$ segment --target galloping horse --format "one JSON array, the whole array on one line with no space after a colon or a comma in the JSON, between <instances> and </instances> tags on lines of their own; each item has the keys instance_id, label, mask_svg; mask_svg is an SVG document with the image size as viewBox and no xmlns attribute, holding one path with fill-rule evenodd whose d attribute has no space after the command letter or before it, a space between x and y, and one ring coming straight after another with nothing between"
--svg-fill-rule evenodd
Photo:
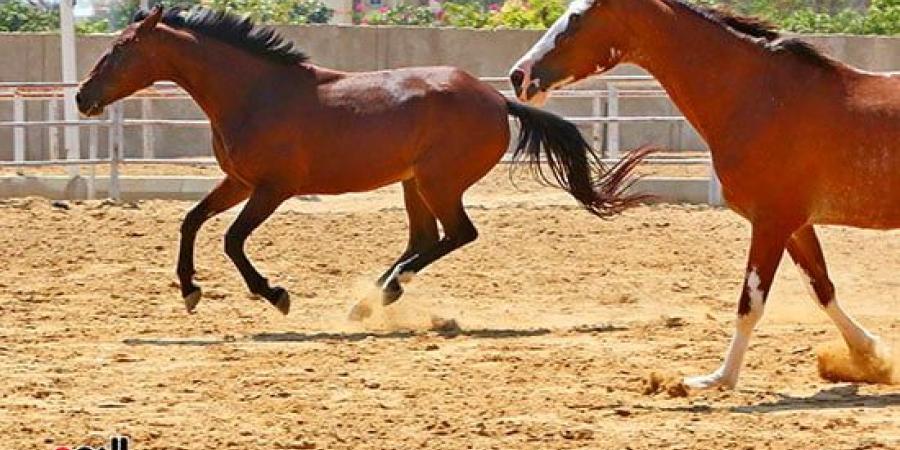
<instances>
[{"instance_id":1,"label":"galloping horse","mask_svg":"<svg viewBox=\"0 0 900 450\"><path fill-rule=\"evenodd\" d=\"M679 0L577 0L513 68L509 76L521 101L541 102L552 89L626 62L637 64L653 74L708 143L728 206L752 223L752 235L745 279L739 302L736 331L721 367L710 375L687 378L686 383L692 387L735 386L751 334L760 317L778 265L786 248L807 281L817 301L837 326L856 361L883 362L888 350L883 343L844 312L837 302L813 224L827 224L886 230L900 227L900 77L864 72L833 60L802 41L781 37L774 28L759 20L691 5Z\"/></svg>"},{"instance_id":2,"label":"galloping horse","mask_svg":"<svg viewBox=\"0 0 900 450\"><path fill-rule=\"evenodd\" d=\"M193 249L197 232L205 221L247 199L246 205L225 234L225 250L240 272L251 292L260 295L286 315L291 303L286 289L271 286L246 257L243 246L249 235L289 197L306 194L334 194L369 190L401 181L409 223L409 247L378 280L385 305L394 302L402 295L401 275L412 274L477 237L477 232L463 208L462 194L499 162L509 143L508 114L519 119L521 128L514 156L528 160L544 178L569 191L588 211L601 216L612 214L639 200L641 196L625 194L630 173L643 155L637 155L607 170L574 125L552 114L507 100L498 92L461 70L442 67L405 69L364 73L345 73L310 65L305 56L271 29L226 13L199 8L186 12L158 7L150 12L139 12L82 84L76 97L80 111L88 115L100 114L104 106L161 80L172 80L187 91L211 120L213 153L227 177L187 214L182 225L177 271L187 311L194 311L202 292L194 283Z\"/></svg>"}]
</instances>

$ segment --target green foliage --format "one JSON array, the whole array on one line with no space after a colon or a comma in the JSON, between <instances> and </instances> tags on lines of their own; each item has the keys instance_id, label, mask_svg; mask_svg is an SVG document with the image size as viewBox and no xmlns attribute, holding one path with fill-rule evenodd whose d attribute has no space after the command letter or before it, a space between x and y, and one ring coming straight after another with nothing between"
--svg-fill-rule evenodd
<instances>
[{"instance_id":1,"label":"green foliage","mask_svg":"<svg viewBox=\"0 0 900 450\"><path fill-rule=\"evenodd\" d=\"M75 25L76 33L83 34L108 33L110 32L109 22L105 19L101 18L89 18L89 19L78 21Z\"/></svg>"},{"instance_id":2,"label":"green foliage","mask_svg":"<svg viewBox=\"0 0 900 450\"><path fill-rule=\"evenodd\" d=\"M116 0L110 7L110 13L108 19L108 32L125 28L130 24L135 14L139 8L140 0ZM191 7L200 3L200 0L150 0L149 5L151 8L157 4L161 4L166 7L172 7L177 6L186 9Z\"/></svg>"},{"instance_id":3,"label":"green foliage","mask_svg":"<svg viewBox=\"0 0 900 450\"><path fill-rule=\"evenodd\" d=\"M568 2L561 0L507 0L497 12L491 15L489 23L494 28L511 28L544 29L552 25L565 10Z\"/></svg>"},{"instance_id":4,"label":"green foliage","mask_svg":"<svg viewBox=\"0 0 900 450\"><path fill-rule=\"evenodd\" d=\"M290 23L290 13L292 4L288 2L277 2L269 0L204 0L203 4L211 9L224 10L238 14L248 16L256 22L269 24L276 23Z\"/></svg>"},{"instance_id":5,"label":"green foliage","mask_svg":"<svg viewBox=\"0 0 900 450\"><path fill-rule=\"evenodd\" d=\"M429 26L438 23L438 15L428 7L401 4L392 8L384 7L367 15L362 18L361 23L369 25L406 25Z\"/></svg>"},{"instance_id":6,"label":"green foliage","mask_svg":"<svg viewBox=\"0 0 900 450\"><path fill-rule=\"evenodd\" d=\"M476 0L449 0L442 3L439 9L401 4L392 8L385 7L361 17L359 23L371 25L400 25L445 26L477 28L512 28L543 29L549 27L565 10L567 4L566 0L507 0L502 6L498 3L485 4Z\"/></svg>"},{"instance_id":7,"label":"green foliage","mask_svg":"<svg viewBox=\"0 0 900 450\"><path fill-rule=\"evenodd\" d=\"M150 5L162 4L167 7L177 6L186 9L199 4L214 9L224 9L240 15L249 15L255 22L270 24L292 24L327 23L334 14L334 10L330 9L321 0L303 0L299 1L283 0L151 0ZM110 12L109 23L112 30L122 29L128 25L139 7L139 0L120 0L112 5Z\"/></svg>"},{"instance_id":8,"label":"green foliage","mask_svg":"<svg viewBox=\"0 0 900 450\"><path fill-rule=\"evenodd\" d=\"M800 33L838 33L892 35L900 35L900 0L872 0L863 8L859 0L688 0L702 5L724 5L740 13L762 17L776 24L785 31ZM354 22L373 25L404 25L482 28L510 28L543 29L548 27L564 12L569 0L446 0L438 6L429 7L404 4L369 12L357 9L354 13ZM257 22L269 24L292 24L327 23L334 15L334 11L318 0L150 0L151 6L158 3L186 8L198 4L217 9L225 9L241 15L248 15ZM36 6L24 0L0 0L0 31L27 32L55 31L59 28L58 10L54 7L47 8ZM76 29L80 33L114 32L128 25L138 7L138 0L116 0L111 3L109 17L77 21Z\"/></svg>"},{"instance_id":9,"label":"green foliage","mask_svg":"<svg viewBox=\"0 0 900 450\"><path fill-rule=\"evenodd\" d=\"M12 0L4 2L0 2L0 32L40 32L57 30L59 27L59 21L58 12L54 9L46 9L38 8L18 0Z\"/></svg>"},{"instance_id":10,"label":"green foliage","mask_svg":"<svg viewBox=\"0 0 900 450\"><path fill-rule=\"evenodd\" d=\"M329 22L334 15L334 10L328 7L320 0L304 0L295 3L290 13L293 23L309 23L324 24Z\"/></svg>"},{"instance_id":11,"label":"green foliage","mask_svg":"<svg viewBox=\"0 0 900 450\"><path fill-rule=\"evenodd\" d=\"M292 24L327 23L334 14L334 10L327 7L321 0L303 0L299 1L287 0L201 0L201 4L212 9L224 9L237 14L249 16L257 23L272 24Z\"/></svg>"},{"instance_id":12,"label":"green foliage","mask_svg":"<svg viewBox=\"0 0 900 450\"><path fill-rule=\"evenodd\" d=\"M810 0L718 0L691 0L696 3L706 5L723 4L741 13L763 17L776 24L783 30L798 33L832 33L893 35L900 34L900 0L872 0L868 8L860 9L852 9L857 2L849 0L816 1Z\"/></svg>"},{"instance_id":13,"label":"green foliage","mask_svg":"<svg viewBox=\"0 0 900 450\"><path fill-rule=\"evenodd\" d=\"M442 9L437 12L439 18L443 25L447 26L469 28L482 28L490 26L490 22L491 14L499 10L498 4L492 4L486 7L482 3L471 1L457 1L451 2L449 1L442 4Z\"/></svg>"}]
</instances>

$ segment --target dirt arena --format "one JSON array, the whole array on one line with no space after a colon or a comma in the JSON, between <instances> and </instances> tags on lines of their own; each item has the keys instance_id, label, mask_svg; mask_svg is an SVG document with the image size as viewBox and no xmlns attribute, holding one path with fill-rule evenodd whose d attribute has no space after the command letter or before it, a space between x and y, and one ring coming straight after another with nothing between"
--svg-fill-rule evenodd
<instances>
[{"instance_id":1,"label":"dirt arena","mask_svg":"<svg viewBox=\"0 0 900 450\"><path fill-rule=\"evenodd\" d=\"M738 391L691 392L688 397L644 393L649 374L701 374L715 369L730 337L749 233L747 224L730 211L693 206L647 205L605 222L577 209L564 194L523 182L512 188L503 169L475 187L466 199L481 239L429 268L409 285L402 301L361 324L346 321L348 310L405 244L405 218L398 189L287 204L252 237L247 251L269 278L292 292L293 310L287 318L247 294L238 274L222 253L222 236L233 214L213 219L200 234L197 253L198 279L206 294L194 316L184 312L174 275L179 224L190 203L153 201L119 207L94 201L54 206L42 198L0 201L0 433L7 448L32 449L101 444L114 432L132 437L131 449L572 449L851 449L900 448L900 386L833 384L817 377L814 348L839 336L812 302L791 263L784 262L752 346ZM822 236L838 291L847 309L891 343L900 335L900 233L828 228ZM460 330L445 332L431 330L432 317L457 320Z\"/></svg>"}]
</instances>

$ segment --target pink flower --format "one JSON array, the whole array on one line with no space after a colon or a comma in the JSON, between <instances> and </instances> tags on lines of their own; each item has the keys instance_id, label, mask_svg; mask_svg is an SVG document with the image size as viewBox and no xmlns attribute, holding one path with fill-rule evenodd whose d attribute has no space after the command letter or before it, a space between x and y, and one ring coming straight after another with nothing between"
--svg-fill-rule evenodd
<instances>
[{"instance_id":1,"label":"pink flower","mask_svg":"<svg viewBox=\"0 0 900 450\"><path fill-rule=\"evenodd\" d=\"M495 12L500 10L500 7L498 3L492 3L488 5L489 12L490 11Z\"/></svg>"},{"instance_id":2,"label":"pink flower","mask_svg":"<svg viewBox=\"0 0 900 450\"><path fill-rule=\"evenodd\" d=\"M356 12L363 12L365 11L365 7L363 3L361 2L360 2L356 4L354 8Z\"/></svg>"},{"instance_id":3,"label":"pink flower","mask_svg":"<svg viewBox=\"0 0 900 450\"><path fill-rule=\"evenodd\" d=\"M379 12L383 14L388 12L389 10L390 9L386 6L381 6L383 7L379 8Z\"/></svg>"}]
</instances>

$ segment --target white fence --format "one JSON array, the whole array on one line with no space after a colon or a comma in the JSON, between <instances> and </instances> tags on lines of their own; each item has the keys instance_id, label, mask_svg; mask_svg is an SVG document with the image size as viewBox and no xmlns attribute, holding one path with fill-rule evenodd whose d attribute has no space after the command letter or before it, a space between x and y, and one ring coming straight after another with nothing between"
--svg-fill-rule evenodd
<instances>
[{"instance_id":1,"label":"white fence","mask_svg":"<svg viewBox=\"0 0 900 450\"><path fill-rule=\"evenodd\" d=\"M0 82L0 100L12 103L13 121L0 121L0 128L13 128L13 161L0 161L0 167L67 166L70 177L79 175L79 166L87 166L89 171L86 177L88 198L95 198L96 165L109 165L109 196L115 200L120 200L120 164L216 165L213 158L155 158L153 126L207 128L210 124L205 120L161 119L151 118L151 100L182 100L190 97L173 83L159 83L135 95L141 101L141 119L124 118L124 108L121 101L109 106L104 119L59 120L59 103L63 96L63 89L74 87L74 83L44 82ZM554 92L554 99L589 99L593 102L591 116L565 117L573 123L591 125L591 137L596 147L604 147L604 162L617 162L621 156L619 123L642 122L687 123L683 116L619 116L620 102L624 99L638 97L668 97L656 81L646 76L608 76L602 78L607 89L562 90ZM88 133L87 158L75 152L66 151L66 159L59 158L59 127L86 129ZM26 128L43 128L48 134L48 158L44 160L26 160ZM125 158L124 145L124 127L141 127L142 158ZM25 101L48 101L46 121L26 121ZM710 158L657 157L647 160L650 164L710 165ZM720 186L711 168L708 198L710 204L721 203ZM99 159L100 131L107 133L108 158ZM485 77L482 81L493 83L506 83L506 77ZM504 95L513 95L508 91L503 91ZM601 107L605 98L606 108Z\"/></svg>"}]
</instances>

